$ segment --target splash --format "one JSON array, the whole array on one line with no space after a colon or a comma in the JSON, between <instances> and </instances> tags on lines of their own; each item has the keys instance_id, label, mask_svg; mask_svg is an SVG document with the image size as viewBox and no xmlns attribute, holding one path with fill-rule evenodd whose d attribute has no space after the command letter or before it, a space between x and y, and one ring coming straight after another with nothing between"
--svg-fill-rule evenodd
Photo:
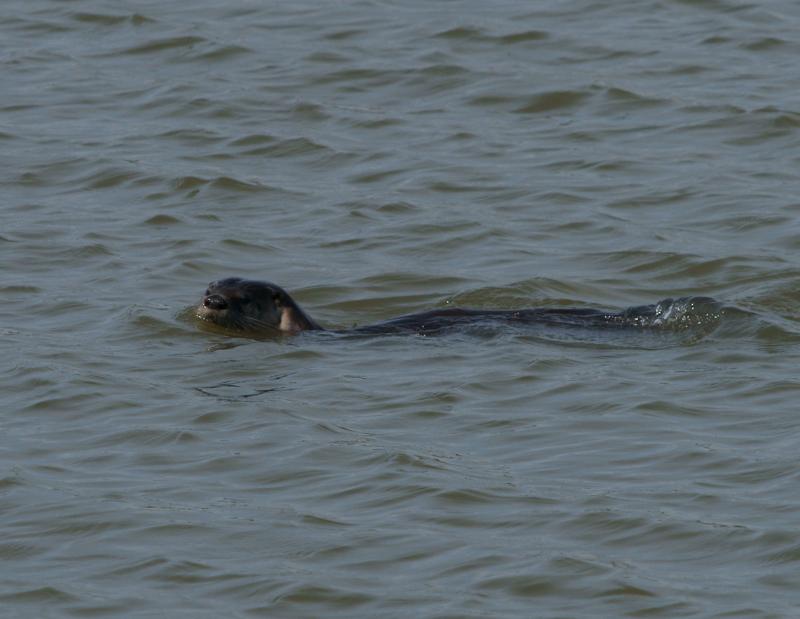
<instances>
[{"instance_id":1,"label":"splash","mask_svg":"<svg viewBox=\"0 0 800 619\"><path fill-rule=\"evenodd\" d=\"M711 331L718 326L722 318L724 310L722 304L710 297L689 296L691 297L668 298L651 305L632 307L618 314L616 322L625 325L676 331L691 330Z\"/></svg>"}]
</instances>

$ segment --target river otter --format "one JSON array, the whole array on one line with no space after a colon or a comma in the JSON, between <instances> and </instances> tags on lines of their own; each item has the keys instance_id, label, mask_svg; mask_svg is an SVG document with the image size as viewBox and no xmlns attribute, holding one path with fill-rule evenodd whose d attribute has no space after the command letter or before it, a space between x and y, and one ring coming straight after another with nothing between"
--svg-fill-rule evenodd
<instances>
[{"instance_id":1,"label":"river otter","mask_svg":"<svg viewBox=\"0 0 800 619\"><path fill-rule=\"evenodd\" d=\"M402 316L372 325L350 328L347 333L370 334L415 333L427 335L460 326L484 322L584 327L660 327L668 325L680 328L690 327L718 320L720 307L715 300L705 297L685 297L677 299L666 299L656 304L629 308L620 312L580 308L543 308L514 310L440 309ZM210 283L195 313L197 317L227 329L253 335L278 335L325 329L303 311L285 290L272 283L236 278L227 278Z\"/></svg>"}]
</instances>

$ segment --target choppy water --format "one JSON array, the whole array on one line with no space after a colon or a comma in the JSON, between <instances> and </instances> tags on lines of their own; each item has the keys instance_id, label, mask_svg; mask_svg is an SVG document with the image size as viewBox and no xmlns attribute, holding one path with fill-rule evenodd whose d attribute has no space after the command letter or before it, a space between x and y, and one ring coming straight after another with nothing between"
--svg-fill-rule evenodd
<instances>
[{"instance_id":1,"label":"choppy water","mask_svg":"<svg viewBox=\"0 0 800 619\"><path fill-rule=\"evenodd\" d=\"M614 2L164 2L7 0L0 8L0 355L0 601L3 617L795 617L800 613L800 468L798 464L800 331L798 177L800 5L786 0L758 3L718 0ZM548 305L618 309L678 296L714 296L726 306L718 325L694 338L654 342L548 337L517 330L468 331L439 337L346 338L314 334L267 342L208 333L183 317L210 280L230 275L269 279L288 288L318 321L342 328L442 306L515 308Z\"/></svg>"}]
</instances>

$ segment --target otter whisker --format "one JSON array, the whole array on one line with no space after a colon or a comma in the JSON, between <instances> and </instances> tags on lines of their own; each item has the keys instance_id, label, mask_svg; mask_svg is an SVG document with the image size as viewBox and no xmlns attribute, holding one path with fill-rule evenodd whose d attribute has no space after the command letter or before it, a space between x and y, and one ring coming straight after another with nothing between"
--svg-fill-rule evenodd
<instances>
[{"instance_id":1,"label":"otter whisker","mask_svg":"<svg viewBox=\"0 0 800 619\"><path fill-rule=\"evenodd\" d=\"M250 316L242 316L238 322L238 326L245 329L258 330L278 331L279 329L277 326L266 321Z\"/></svg>"}]
</instances>

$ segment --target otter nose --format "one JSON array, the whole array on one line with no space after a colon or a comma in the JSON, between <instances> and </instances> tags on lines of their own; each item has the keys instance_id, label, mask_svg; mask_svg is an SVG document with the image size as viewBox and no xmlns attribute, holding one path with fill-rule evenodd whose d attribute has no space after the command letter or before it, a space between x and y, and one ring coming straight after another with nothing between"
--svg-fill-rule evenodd
<instances>
[{"instance_id":1,"label":"otter nose","mask_svg":"<svg viewBox=\"0 0 800 619\"><path fill-rule=\"evenodd\" d=\"M203 305L209 309L218 310L222 310L227 308L228 304L226 300L221 296L217 294L213 294L205 297L203 301Z\"/></svg>"}]
</instances>

